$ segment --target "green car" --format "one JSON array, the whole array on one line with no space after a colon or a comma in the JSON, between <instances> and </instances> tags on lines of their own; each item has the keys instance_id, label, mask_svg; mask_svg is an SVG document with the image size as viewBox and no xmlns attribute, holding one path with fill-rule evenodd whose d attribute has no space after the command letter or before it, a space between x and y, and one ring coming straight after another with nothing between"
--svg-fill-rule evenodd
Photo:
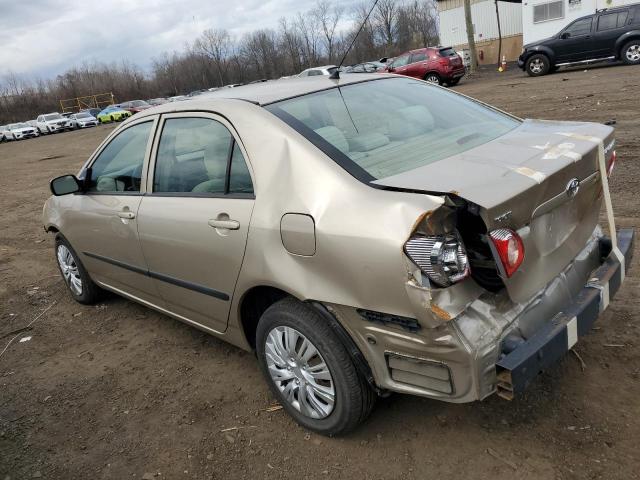
<instances>
[{"instance_id":1,"label":"green car","mask_svg":"<svg viewBox=\"0 0 640 480\"><path fill-rule=\"evenodd\" d=\"M106 123L122 121L132 115L132 113L118 106L112 105L102 110L97 116L98 121L101 123Z\"/></svg>"}]
</instances>

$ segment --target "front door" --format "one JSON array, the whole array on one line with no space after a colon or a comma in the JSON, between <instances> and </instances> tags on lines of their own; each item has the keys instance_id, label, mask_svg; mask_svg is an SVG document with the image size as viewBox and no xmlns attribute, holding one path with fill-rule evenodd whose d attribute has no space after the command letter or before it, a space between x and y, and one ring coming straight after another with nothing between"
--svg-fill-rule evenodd
<instances>
[{"instance_id":1,"label":"front door","mask_svg":"<svg viewBox=\"0 0 640 480\"><path fill-rule=\"evenodd\" d=\"M226 121L214 115L200 113L163 115L161 134L154 148L155 164L148 181L148 193L144 198L139 209L138 225L142 249L148 265L149 273L169 310L189 322L199 324L220 332L225 331L231 302L243 258L254 201L252 181L239 140L231 132L232 128Z\"/></svg>"},{"instance_id":2,"label":"front door","mask_svg":"<svg viewBox=\"0 0 640 480\"><path fill-rule=\"evenodd\" d=\"M562 31L552 47L556 55L556 64L560 63L575 62L593 58L593 41L592 32L593 16L576 20Z\"/></svg>"},{"instance_id":3,"label":"front door","mask_svg":"<svg viewBox=\"0 0 640 480\"><path fill-rule=\"evenodd\" d=\"M71 206L65 213L71 217L65 222L67 226L63 233L81 258L92 278L98 282L146 301L154 302L158 298L154 285L146 274L146 263L139 243L137 216L144 188L143 179L146 172L146 159L151 148L151 133L155 127L155 118L149 118L123 129L109 141L90 164L84 175L89 177L87 192L73 196Z\"/></svg>"}]
</instances>

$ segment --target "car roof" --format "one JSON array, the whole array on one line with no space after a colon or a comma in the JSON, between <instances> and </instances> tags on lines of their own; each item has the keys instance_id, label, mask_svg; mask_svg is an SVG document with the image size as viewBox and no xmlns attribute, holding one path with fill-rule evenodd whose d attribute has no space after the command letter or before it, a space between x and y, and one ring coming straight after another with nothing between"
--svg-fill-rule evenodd
<instances>
[{"instance_id":1,"label":"car roof","mask_svg":"<svg viewBox=\"0 0 640 480\"><path fill-rule=\"evenodd\" d=\"M179 110L208 109L219 99L235 99L247 101L259 105L264 105L299 96L329 89L338 85L343 86L358 83L396 77L396 75L372 73L370 74L360 74L356 76L346 74L335 80L327 76L301 77L295 77L245 85L231 89L222 89L212 92L208 92L180 103L179 107L174 103L157 106L136 115L137 117L143 113L152 114Z\"/></svg>"}]
</instances>

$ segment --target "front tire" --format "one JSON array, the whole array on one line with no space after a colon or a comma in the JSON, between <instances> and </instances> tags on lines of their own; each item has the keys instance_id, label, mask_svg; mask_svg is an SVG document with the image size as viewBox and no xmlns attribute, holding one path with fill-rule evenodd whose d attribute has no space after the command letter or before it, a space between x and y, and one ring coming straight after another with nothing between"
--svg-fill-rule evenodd
<instances>
[{"instance_id":1,"label":"front tire","mask_svg":"<svg viewBox=\"0 0 640 480\"><path fill-rule=\"evenodd\" d=\"M528 59L526 63L526 71L529 76L534 77L545 75L549 72L551 67L549 59L546 55L542 54L535 54Z\"/></svg>"},{"instance_id":2,"label":"front tire","mask_svg":"<svg viewBox=\"0 0 640 480\"><path fill-rule=\"evenodd\" d=\"M102 291L91 279L76 253L67 240L61 234L57 234L55 240L55 254L59 269L72 297L79 303L88 305L96 303L101 297Z\"/></svg>"},{"instance_id":3,"label":"front tire","mask_svg":"<svg viewBox=\"0 0 640 480\"><path fill-rule=\"evenodd\" d=\"M640 39L636 40L632 40L624 45L621 50L621 59L627 64L631 65L635 65L640 64Z\"/></svg>"},{"instance_id":4,"label":"front tire","mask_svg":"<svg viewBox=\"0 0 640 480\"><path fill-rule=\"evenodd\" d=\"M375 393L356 368L351 357L330 326L313 308L292 298L285 298L270 306L261 317L256 332L256 345L258 361L262 372L271 390L290 416L303 427L323 435L332 436L347 433L365 420L370 413L375 402Z\"/></svg>"}]
</instances>

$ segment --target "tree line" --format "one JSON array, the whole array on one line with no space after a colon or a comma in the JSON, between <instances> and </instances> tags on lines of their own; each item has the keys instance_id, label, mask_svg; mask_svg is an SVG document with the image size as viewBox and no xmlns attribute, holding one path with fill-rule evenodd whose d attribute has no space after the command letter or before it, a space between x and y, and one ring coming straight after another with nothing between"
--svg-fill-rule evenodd
<instances>
[{"instance_id":1,"label":"tree line","mask_svg":"<svg viewBox=\"0 0 640 480\"><path fill-rule=\"evenodd\" d=\"M303 13L280 19L277 27L251 31L237 38L225 29L207 29L180 51L165 52L152 60L148 72L126 60L116 63L92 62L73 67L54 78L31 80L10 73L0 80L0 124L33 118L40 113L60 110L59 100L101 93L113 92L116 102L184 94L194 90L264 79L273 79L296 74L309 67L339 63L371 8L371 2L367 1L349 10L345 9L338 0L318 0L314 7ZM397 55L409 49L438 44L438 18L434 0L379 0L345 60L345 65Z\"/></svg>"}]
</instances>

